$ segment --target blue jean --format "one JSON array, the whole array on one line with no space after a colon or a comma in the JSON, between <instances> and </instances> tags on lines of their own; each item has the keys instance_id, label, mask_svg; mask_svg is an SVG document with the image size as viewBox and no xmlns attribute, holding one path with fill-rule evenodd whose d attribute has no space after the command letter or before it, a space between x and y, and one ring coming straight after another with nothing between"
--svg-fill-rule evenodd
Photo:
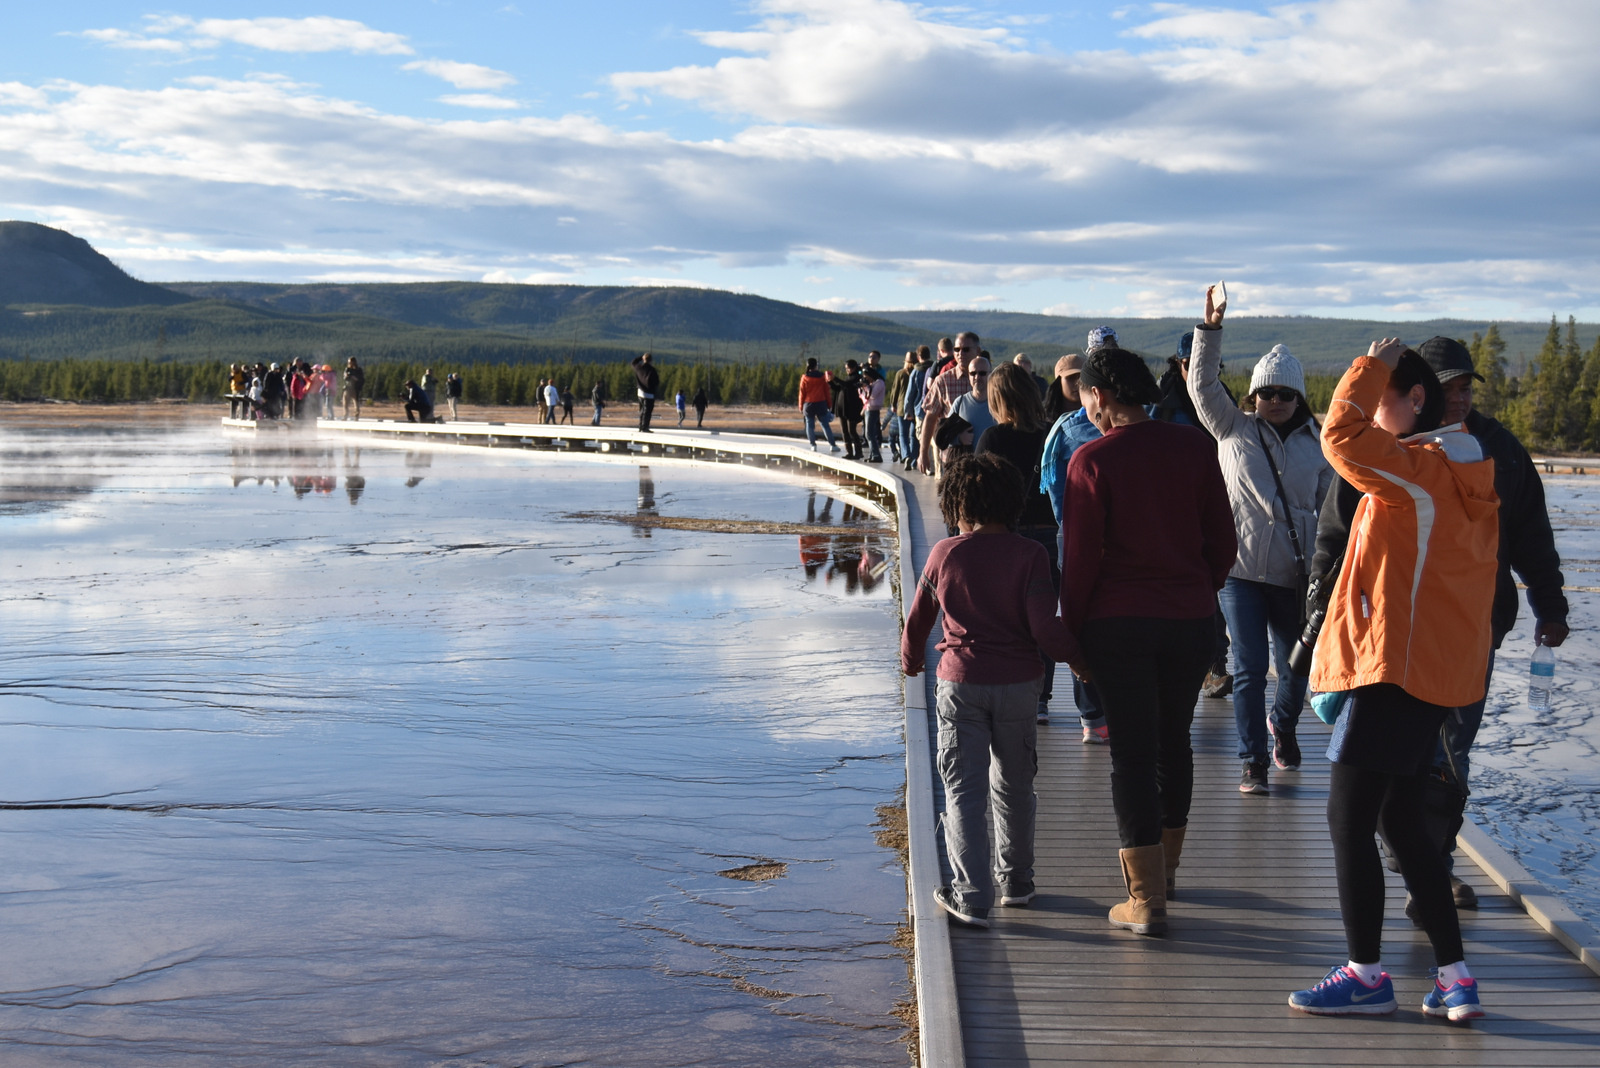
<instances>
[{"instance_id":1,"label":"blue jean","mask_svg":"<svg viewBox=\"0 0 1600 1068\"><path fill-rule=\"evenodd\" d=\"M1273 728L1296 728L1305 698L1308 679L1294 675L1288 667L1288 656L1301 630L1299 593L1296 589L1229 577L1218 598L1231 636L1236 667L1232 699L1239 742L1239 758L1266 764L1270 749L1265 701L1269 637L1277 681L1271 717Z\"/></svg>"},{"instance_id":2,"label":"blue jean","mask_svg":"<svg viewBox=\"0 0 1600 1068\"><path fill-rule=\"evenodd\" d=\"M820 421L830 447L837 445L831 427L831 412L825 403L818 401L806 403L803 410L806 434L809 445L816 446L816 424Z\"/></svg>"},{"instance_id":3,"label":"blue jean","mask_svg":"<svg viewBox=\"0 0 1600 1068\"><path fill-rule=\"evenodd\" d=\"M1033 787L1037 768L1035 712L1041 680L1007 684L958 683L940 679L935 689L938 720L937 761L945 792L944 836L952 873L952 892L962 906L986 910L994 905L994 883L1023 892L1032 888L1034 856L1034 834L1037 800ZM991 850L986 812L992 802L994 815L993 881L990 876Z\"/></svg>"},{"instance_id":4,"label":"blue jean","mask_svg":"<svg viewBox=\"0 0 1600 1068\"><path fill-rule=\"evenodd\" d=\"M917 457L919 445L916 434L916 418L909 415L901 415L898 420L900 448L902 459L908 461L914 461Z\"/></svg>"}]
</instances>

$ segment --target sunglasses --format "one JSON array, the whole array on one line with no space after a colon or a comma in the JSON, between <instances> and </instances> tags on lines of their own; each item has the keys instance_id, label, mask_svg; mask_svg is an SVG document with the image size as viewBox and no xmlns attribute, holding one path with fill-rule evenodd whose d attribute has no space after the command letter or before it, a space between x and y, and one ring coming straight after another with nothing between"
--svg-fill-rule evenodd
<instances>
[{"instance_id":1,"label":"sunglasses","mask_svg":"<svg viewBox=\"0 0 1600 1068\"><path fill-rule=\"evenodd\" d=\"M975 371L971 373L973 377L986 377L991 373L988 371Z\"/></svg>"},{"instance_id":2,"label":"sunglasses","mask_svg":"<svg viewBox=\"0 0 1600 1068\"><path fill-rule=\"evenodd\" d=\"M1285 402L1293 402L1298 400L1299 395L1296 390L1289 388L1282 388L1264 387L1255 391L1255 395L1258 400L1275 400Z\"/></svg>"}]
</instances>

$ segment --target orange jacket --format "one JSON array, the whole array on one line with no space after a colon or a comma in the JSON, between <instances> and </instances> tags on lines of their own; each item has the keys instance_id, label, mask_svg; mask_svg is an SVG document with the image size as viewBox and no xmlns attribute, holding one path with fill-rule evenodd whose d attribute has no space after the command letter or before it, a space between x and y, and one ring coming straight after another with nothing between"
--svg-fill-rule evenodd
<instances>
[{"instance_id":1,"label":"orange jacket","mask_svg":"<svg viewBox=\"0 0 1600 1068\"><path fill-rule=\"evenodd\" d=\"M1460 424L1400 441L1371 421L1389 378L1388 368L1376 358L1362 357L1344 374L1335 393L1322 437L1324 453L1339 475L1365 494L1353 518L1350 541L1315 652L1311 685L1317 691L1342 691L1376 683L1393 683L1420 700L1450 708L1482 699L1491 639L1491 611L1495 587L1499 503L1494 487L1494 465Z\"/></svg>"},{"instance_id":2,"label":"orange jacket","mask_svg":"<svg viewBox=\"0 0 1600 1068\"><path fill-rule=\"evenodd\" d=\"M803 372L800 377L799 388L799 403L803 405L809 403L831 404L832 395L828 377L824 372L811 373Z\"/></svg>"}]
</instances>

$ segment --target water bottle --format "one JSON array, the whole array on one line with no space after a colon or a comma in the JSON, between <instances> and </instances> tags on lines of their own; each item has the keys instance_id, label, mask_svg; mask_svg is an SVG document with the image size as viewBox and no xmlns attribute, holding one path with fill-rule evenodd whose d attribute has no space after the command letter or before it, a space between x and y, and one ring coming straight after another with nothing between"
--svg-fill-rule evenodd
<instances>
[{"instance_id":1,"label":"water bottle","mask_svg":"<svg viewBox=\"0 0 1600 1068\"><path fill-rule=\"evenodd\" d=\"M1529 672L1529 690L1528 703L1530 710L1537 712L1548 712L1551 708L1551 694L1555 669L1555 659L1552 648L1540 642L1531 658Z\"/></svg>"}]
</instances>

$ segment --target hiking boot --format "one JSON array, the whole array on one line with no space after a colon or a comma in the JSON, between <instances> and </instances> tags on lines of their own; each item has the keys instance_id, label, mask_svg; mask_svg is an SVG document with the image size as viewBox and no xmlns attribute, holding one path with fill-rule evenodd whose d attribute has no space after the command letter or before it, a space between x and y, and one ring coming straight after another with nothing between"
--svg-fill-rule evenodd
<instances>
[{"instance_id":1,"label":"hiking boot","mask_svg":"<svg viewBox=\"0 0 1600 1068\"><path fill-rule=\"evenodd\" d=\"M1298 770L1301 763L1301 751L1297 741L1295 726L1275 727L1269 718L1267 725L1269 733L1273 739L1272 754L1273 763L1281 770Z\"/></svg>"},{"instance_id":2,"label":"hiking boot","mask_svg":"<svg viewBox=\"0 0 1600 1068\"><path fill-rule=\"evenodd\" d=\"M980 928L989 928L988 909L964 907L956 900L952 888L943 885L935 893L936 904L958 922L964 925Z\"/></svg>"},{"instance_id":3,"label":"hiking boot","mask_svg":"<svg viewBox=\"0 0 1600 1068\"><path fill-rule=\"evenodd\" d=\"M1109 745L1109 729L1106 725L1096 726L1083 725L1082 744Z\"/></svg>"},{"instance_id":4,"label":"hiking boot","mask_svg":"<svg viewBox=\"0 0 1600 1068\"><path fill-rule=\"evenodd\" d=\"M1015 884L1002 888L998 900L999 905L1006 907L1026 907L1036 895L1034 884L1030 882Z\"/></svg>"},{"instance_id":5,"label":"hiking boot","mask_svg":"<svg viewBox=\"0 0 1600 1068\"><path fill-rule=\"evenodd\" d=\"M1335 966L1322 981L1312 988L1292 993L1288 999L1289 1007L1315 1015L1386 1014L1394 1012L1397 1008L1392 981L1387 973L1382 974L1378 984L1370 986L1363 982L1347 966Z\"/></svg>"},{"instance_id":6,"label":"hiking boot","mask_svg":"<svg viewBox=\"0 0 1600 1068\"><path fill-rule=\"evenodd\" d=\"M1224 673L1208 672L1201 689L1201 694L1207 698L1217 699L1229 696L1233 690L1233 677L1229 674Z\"/></svg>"},{"instance_id":7,"label":"hiking boot","mask_svg":"<svg viewBox=\"0 0 1600 1068\"><path fill-rule=\"evenodd\" d=\"M1453 899L1457 909L1477 909L1479 904L1478 897L1473 887L1452 874L1450 877Z\"/></svg>"},{"instance_id":8,"label":"hiking boot","mask_svg":"<svg viewBox=\"0 0 1600 1068\"><path fill-rule=\"evenodd\" d=\"M1244 794L1257 794L1265 796L1269 794L1268 773L1268 766L1265 762L1245 761L1243 765L1239 787L1239 791Z\"/></svg>"}]
</instances>

